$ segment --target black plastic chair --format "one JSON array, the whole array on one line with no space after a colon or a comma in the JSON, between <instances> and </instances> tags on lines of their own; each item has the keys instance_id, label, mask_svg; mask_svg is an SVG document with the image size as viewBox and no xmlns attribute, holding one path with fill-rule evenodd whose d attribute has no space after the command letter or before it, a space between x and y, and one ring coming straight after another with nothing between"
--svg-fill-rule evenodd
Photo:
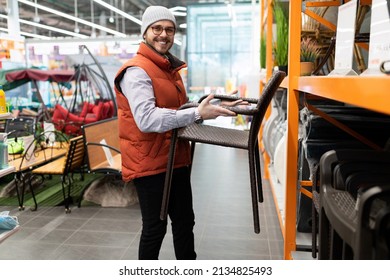
<instances>
[{"instance_id":1,"label":"black plastic chair","mask_svg":"<svg viewBox=\"0 0 390 280\"><path fill-rule=\"evenodd\" d=\"M6 119L5 126L4 130L7 135L8 143L8 149L9 153L15 156L15 154L19 154L24 151L20 149L22 141L21 138L25 136L35 135L36 129L36 119L33 117L16 117L18 118Z\"/></svg>"},{"instance_id":2,"label":"black plastic chair","mask_svg":"<svg viewBox=\"0 0 390 280\"><path fill-rule=\"evenodd\" d=\"M366 166L370 166L373 163L380 163L385 164L390 162L390 153L382 151L360 150L334 150L326 153L321 157L320 164L320 209L319 214L320 218L319 229L319 259L336 259L341 258L368 259L372 259L373 242L372 223L375 223L375 215L372 213L376 211L378 199L388 201L390 197L390 188L388 184L376 184L375 178L370 178L368 183L361 181L359 185L353 187L358 189L362 186L362 190L358 205L352 193L345 189L344 190L335 188L334 183L335 168L342 162L364 161Z\"/></svg>"},{"instance_id":3,"label":"black plastic chair","mask_svg":"<svg viewBox=\"0 0 390 280\"><path fill-rule=\"evenodd\" d=\"M5 123L5 131L8 135L7 136L8 139L13 138L25 136L34 134L36 129L36 119L32 117L18 117L11 119L7 119Z\"/></svg>"},{"instance_id":4,"label":"black plastic chair","mask_svg":"<svg viewBox=\"0 0 390 280\"><path fill-rule=\"evenodd\" d=\"M217 127L204 124L193 124L189 126L173 130L171 139L171 143L168 160L160 219L165 220L167 216L171 183L177 139L187 140L191 142L191 152L193 157L196 142L221 146L248 150L250 176L250 180L254 226L255 233L260 233L260 226L258 208L258 200L263 203L262 182L260 167L260 161L258 141L259 131L262 122L266 111L275 93L286 75L283 71L276 71L269 80L259 98L242 98L225 95L216 95L215 98L223 100L233 100L242 99L256 105L248 108L243 108L239 106L228 108L239 114L252 116L250 129L246 131L241 130Z\"/></svg>"},{"instance_id":5,"label":"black plastic chair","mask_svg":"<svg viewBox=\"0 0 390 280\"><path fill-rule=\"evenodd\" d=\"M388 207L383 208L378 212L376 216L375 231L375 256L374 254L375 259L390 259L390 206L386 206Z\"/></svg>"}]
</instances>

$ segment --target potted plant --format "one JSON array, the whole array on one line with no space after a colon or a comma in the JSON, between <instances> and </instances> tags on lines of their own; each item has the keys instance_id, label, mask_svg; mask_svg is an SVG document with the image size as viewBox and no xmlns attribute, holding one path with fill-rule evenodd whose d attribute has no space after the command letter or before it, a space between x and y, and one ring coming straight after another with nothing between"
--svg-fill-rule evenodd
<instances>
[{"instance_id":1,"label":"potted plant","mask_svg":"<svg viewBox=\"0 0 390 280\"><path fill-rule=\"evenodd\" d=\"M316 41L308 37L301 39L300 50L301 74L302 76L306 76L311 75L312 72L314 67L314 64L316 60L320 54L320 48Z\"/></svg>"},{"instance_id":2,"label":"potted plant","mask_svg":"<svg viewBox=\"0 0 390 280\"><path fill-rule=\"evenodd\" d=\"M288 56L288 38L289 40L288 33L289 29L288 24L288 19L286 11L284 10L280 1L276 0L273 6L274 17L276 25L276 42L274 42L274 47L275 63L279 68L281 70L287 72Z\"/></svg>"},{"instance_id":3,"label":"potted plant","mask_svg":"<svg viewBox=\"0 0 390 280\"><path fill-rule=\"evenodd\" d=\"M261 69L265 69L266 67L266 36L264 34L261 36L260 43L260 67Z\"/></svg>"}]
</instances>

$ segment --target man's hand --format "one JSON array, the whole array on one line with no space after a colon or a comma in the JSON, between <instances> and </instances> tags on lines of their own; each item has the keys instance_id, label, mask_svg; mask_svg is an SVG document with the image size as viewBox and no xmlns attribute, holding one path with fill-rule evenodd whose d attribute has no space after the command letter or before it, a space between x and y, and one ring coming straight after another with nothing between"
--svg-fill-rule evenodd
<instances>
[{"instance_id":1,"label":"man's hand","mask_svg":"<svg viewBox=\"0 0 390 280\"><path fill-rule=\"evenodd\" d=\"M220 106L227 107L232 107L240 105L246 105L250 104L246 101L241 100L231 101L222 100L220 104ZM236 89L226 94L229 96L234 95L238 93L238 90Z\"/></svg>"}]
</instances>

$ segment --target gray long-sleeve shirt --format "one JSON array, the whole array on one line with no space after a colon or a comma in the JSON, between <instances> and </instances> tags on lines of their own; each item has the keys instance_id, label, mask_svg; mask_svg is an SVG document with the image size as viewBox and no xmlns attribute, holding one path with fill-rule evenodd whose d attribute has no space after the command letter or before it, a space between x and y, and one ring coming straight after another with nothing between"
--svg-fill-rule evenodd
<instances>
[{"instance_id":1,"label":"gray long-sleeve shirt","mask_svg":"<svg viewBox=\"0 0 390 280\"><path fill-rule=\"evenodd\" d=\"M195 108L190 108L182 110L176 110L156 107L154 93L151 79L143 69L139 67L129 67L120 83L121 88L128 101L136 123L139 129L143 132L153 132L162 133L176 128L186 126L195 122Z\"/></svg>"}]
</instances>

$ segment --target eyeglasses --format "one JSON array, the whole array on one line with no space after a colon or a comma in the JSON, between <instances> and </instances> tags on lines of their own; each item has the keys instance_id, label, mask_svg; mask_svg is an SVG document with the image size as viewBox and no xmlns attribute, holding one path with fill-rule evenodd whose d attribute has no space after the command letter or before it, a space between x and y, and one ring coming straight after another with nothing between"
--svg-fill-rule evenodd
<instances>
[{"instance_id":1,"label":"eyeglasses","mask_svg":"<svg viewBox=\"0 0 390 280\"><path fill-rule=\"evenodd\" d=\"M165 27L164 29L164 27L160 25L155 25L157 26L151 26L152 32L156 35L160 35L165 29L166 34L169 36L173 35L175 32L175 28L173 27Z\"/></svg>"}]
</instances>

